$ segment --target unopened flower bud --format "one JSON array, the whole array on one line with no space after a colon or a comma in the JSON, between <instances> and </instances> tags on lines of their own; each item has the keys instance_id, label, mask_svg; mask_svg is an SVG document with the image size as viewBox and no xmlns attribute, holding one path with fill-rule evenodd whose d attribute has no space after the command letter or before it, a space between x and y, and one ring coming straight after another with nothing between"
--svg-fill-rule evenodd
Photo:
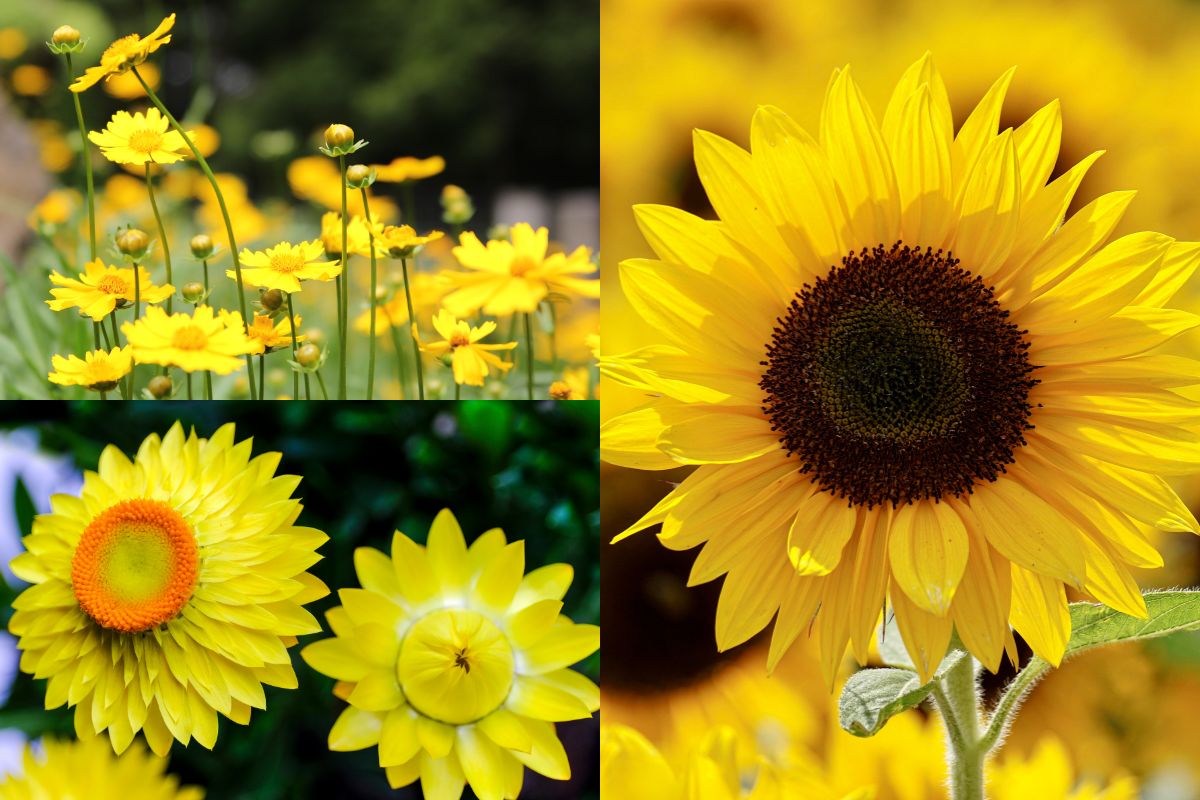
<instances>
[{"instance_id":1,"label":"unopened flower bud","mask_svg":"<svg viewBox=\"0 0 1200 800\"><path fill-rule=\"evenodd\" d=\"M204 299L205 290L203 284L196 282L189 282L182 287L181 293L183 297L187 302L195 304Z\"/></svg>"},{"instance_id":2,"label":"unopened flower bud","mask_svg":"<svg viewBox=\"0 0 1200 800\"><path fill-rule=\"evenodd\" d=\"M268 310L273 311L278 310L283 305L284 299L282 291L275 289L271 289L261 293L260 301L263 307Z\"/></svg>"},{"instance_id":3,"label":"unopened flower bud","mask_svg":"<svg viewBox=\"0 0 1200 800\"><path fill-rule=\"evenodd\" d=\"M565 382L559 381L555 381L550 385L548 393L550 398L554 400L568 400L572 399L572 390Z\"/></svg>"},{"instance_id":4,"label":"unopened flower bud","mask_svg":"<svg viewBox=\"0 0 1200 800\"><path fill-rule=\"evenodd\" d=\"M355 135L353 130L349 126L342 124L331 124L324 132L325 143L328 148L333 149L346 146L352 144L355 140Z\"/></svg>"},{"instance_id":5,"label":"unopened flower bud","mask_svg":"<svg viewBox=\"0 0 1200 800\"><path fill-rule=\"evenodd\" d=\"M169 397L173 390L173 386L172 382L168 377L159 375L151 379L148 386L151 395L158 399L163 399Z\"/></svg>"},{"instance_id":6,"label":"unopened flower bud","mask_svg":"<svg viewBox=\"0 0 1200 800\"><path fill-rule=\"evenodd\" d=\"M346 172L346 179L349 186L353 188L361 188L368 184L372 176L372 171L367 165L357 164L349 167Z\"/></svg>"},{"instance_id":7,"label":"unopened flower bud","mask_svg":"<svg viewBox=\"0 0 1200 800\"><path fill-rule=\"evenodd\" d=\"M80 31L69 25L63 25L54 30L51 41L55 44L75 44L80 40L81 36Z\"/></svg>"},{"instance_id":8,"label":"unopened flower bud","mask_svg":"<svg viewBox=\"0 0 1200 800\"><path fill-rule=\"evenodd\" d=\"M191 251L194 257L198 259L205 259L212 255L214 248L213 242L209 236L204 234L198 234L191 239L190 244Z\"/></svg>"},{"instance_id":9,"label":"unopened flower bud","mask_svg":"<svg viewBox=\"0 0 1200 800\"><path fill-rule=\"evenodd\" d=\"M120 252L134 259L140 258L145 254L150 243L148 235L139 229L129 228L119 235L116 241L117 246Z\"/></svg>"},{"instance_id":10,"label":"unopened flower bud","mask_svg":"<svg viewBox=\"0 0 1200 800\"><path fill-rule=\"evenodd\" d=\"M298 348L296 355L296 361L303 366L309 367L315 364L319 361L321 354L319 347L312 343L308 342Z\"/></svg>"}]
</instances>

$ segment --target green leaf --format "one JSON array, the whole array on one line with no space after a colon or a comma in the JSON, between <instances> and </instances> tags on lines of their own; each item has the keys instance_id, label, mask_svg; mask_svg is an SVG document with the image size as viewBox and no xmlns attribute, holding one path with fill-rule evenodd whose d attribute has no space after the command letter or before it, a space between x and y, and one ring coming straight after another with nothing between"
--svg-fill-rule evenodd
<instances>
[{"instance_id":1,"label":"green leaf","mask_svg":"<svg viewBox=\"0 0 1200 800\"><path fill-rule=\"evenodd\" d=\"M1200 630L1200 590L1153 592L1145 593L1145 601L1149 615L1147 619L1141 619L1124 614L1102 605L1087 603L1073 603L1070 607L1072 630L1065 657L1069 657L1098 646L1159 637L1182 631Z\"/></svg>"},{"instance_id":2,"label":"green leaf","mask_svg":"<svg viewBox=\"0 0 1200 800\"><path fill-rule=\"evenodd\" d=\"M15 515L18 525L18 532L21 537L29 535L32 530L33 519L36 515L36 509L32 499L22 479L19 476L15 482L13 503Z\"/></svg>"},{"instance_id":3,"label":"green leaf","mask_svg":"<svg viewBox=\"0 0 1200 800\"><path fill-rule=\"evenodd\" d=\"M918 676L911 670L885 667L862 669L848 680L839 698L839 721L843 729L858 737L870 737L879 732L890 718L906 710L919 706L932 691L933 683L921 684ZM970 655L961 650L953 650L943 660L934 677L935 681Z\"/></svg>"}]
</instances>

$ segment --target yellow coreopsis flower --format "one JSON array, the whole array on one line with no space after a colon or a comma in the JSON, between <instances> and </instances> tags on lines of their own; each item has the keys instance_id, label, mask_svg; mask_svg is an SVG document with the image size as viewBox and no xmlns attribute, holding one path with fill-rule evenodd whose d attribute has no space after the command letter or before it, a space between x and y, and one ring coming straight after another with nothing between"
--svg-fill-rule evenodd
<instances>
[{"instance_id":1,"label":"yellow coreopsis flower","mask_svg":"<svg viewBox=\"0 0 1200 800\"><path fill-rule=\"evenodd\" d=\"M132 347L126 346L114 348L109 351L99 350L86 352L83 360L72 354L65 358L59 355L53 355L52 361L54 372L49 373L48 378L51 383L70 386L83 386L94 391L106 392L115 389L119 380L132 370Z\"/></svg>"},{"instance_id":2,"label":"yellow coreopsis flower","mask_svg":"<svg viewBox=\"0 0 1200 800\"><path fill-rule=\"evenodd\" d=\"M434 156L423 159L411 157L400 157L393 159L388 165L370 165L376 171L376 181L397 183L425 179L441 173L445 168L445 160L440 156Z\"/></svg>"},{"instance_id":3,"label":"yellow coreopsis flower","mask_svg":"<svg viewBox=\"0 0 1200 800\"><path fill-rule=\"evenodd\" d=\"M189 152L185 140L177 131L169 130L169 121L153 106L144 113L138 112L131 114L122 110L116 112L103 131L91 131L88 135L89 140L98 146L105 157L115 163L131 165L158 164L171 164L185 158Z\"/></svg>"},{"instance_id":4,"label":"yellow coreopsis flower","mask_svg":"<svg viewBox=\"0 0 1200 800\"><path fill-rule=\"evenodd\" d=\"M424 548L396 531L390 557L372 548L357 548L354 561L362 589L343 589L339 594L343 604L326 614L335 637L306 646L300 656L316 670L339 680L334 692L350 704L334 724L328 741L332 750L358 750L378 745L378 759L394 789L420 780L424 796L430 800L457 800L468 783L480 800L511 800L519 795L525 766L552 779L567 780L571 769L553 722L587 718L600 707L597 685L569 667L599 649L599 627L574 623L559 612L574 571L568 564L551 564L524 575L524 542L509 543L500 529L489 530L468 546L453 514L445 509L435 518Z\"/></svg>"},{"instance_id":5,"label":"yellow coreopsis flower","mask_svg":"<svg viewBox=\"0 0 1200 800\"><path fill-rule=\"evenodd\" d=\"M442 298L445 292L445 283L438 276L427 273L410 273L411 292L415 315L418 319L431 317L440 307ZM407 330L408 317L407 302L403 288L398 286L390 299L375 306L376 314L376 336L386 336L393 326ZM370 334L371 310L367 309L358 316L354 323L355 330L365 334Z\"/></svg>"},{"instance_id":6,"label":"yellow coreopsis flower","mask_svg":"<svg viewBox=\"0 0 1200 800\"><path fill-rule=\"evenodd\" d=\"M464 320L458 320L449 312L443 309L432 319L433 327L444 340L420 345L420 351L439 357L450 353L454 381L460 385L481 386L491 367L501 372L511 369L513 363L504 361L489 351L512 350L517 346L517 342L494 344L482 344L481 341L496 330L496 322L488 320L476 328Z\"/></svg>"},{"instance_id":7,"label":"yellow coreopsis flower","mask_svg":"<svg viewBox=\"0 0 1200 800\"><path fill-rule=\"evenodd\" d=\"M174 739L186 744L193 739L211 750L217 737L219 713L240 724L248 723L251 708L265 708L264 684L285 688L297 686L288 651L296 636L319 631L319 624L302 606L329 593L325 585L305 571L321 558L315 551L328 539L322 531L294 525L303 507L292 495L299 478L274 475L278 452L252 458L250 441L235 444L234 424L223 425L209 440L188 434L177 421L164 437L149 435L132 460L111 444L101 455L96 471L86 471L80 496L52 496L51 513L38 516L24 542L26 550L12 561L13 572L33 585L17 597L9 626L23 652L21 669L48 680L46 707L75 706L75 730L82 739L106 731L116 753L124 752L140 729L154 752L165 756Z\"/></svg>"},{"instance_id":8,"label":"yellow coreopsis flower","mask_svg":"<svg viewBox=\"0 0 1200 800\"><path fill-rule=\"evenodd\" d=\"M480 310L487 314L500 316L532 312L551 291L594 298L599 296L599 281L576 277L596 273L587 247L579 247L570 254L556 253L547 256L548 231L545 227L535 230L525 222L512 226L511 240L491 240L485 245L471 232L464 233L453 253L467 272L447 272L446 277L458 289L445 298L446 307L457 316L465 316Z\"/></svg>"},{"instance_id":9,"label":"yellow coreopsis flower","mask_svg":"<svg viewBox=\"0 0 1200 800\"><path fill-rule=\"evenodd\" d=\"M78 93L84 91L102 80L125 71L144 62L149 55L171 41L169 33L175 22L175 16L173 12L163 20L152 33L143 39L139 34L130 34L115 41L102 53L99 65L88 68L70 87L70 91Z\"/></svg>"},{"instance_id":10,"label":"yellow coreopsis flower","mask_svg":"<svg viewBox=\"0 0 1200 800\"><path fill-rule=\"evenodd\" d=\"M686 550L705 543L730 557L708 561L693 580L725 578L716 635L722 650L745 641L775 620L771 663L806 631L818 642L829 682L848 645L864 662L886 597L919 673L927 680L945 654L952 631L992 671L1014 647L1011 625L1051 664L1061 661L1070 632L1066 585L1126 614L1145 616L1145 604L1129 570L1163 563L1146 535L1153 529L1200 532L1196 519L1161 477L1200 468L1200 408L1176 389L1197 383L1196 361L1157 354L1154 349L1200 324L1200 317L1165 306L1200 263L1200 245L1140 232L1107 243L1133 193L1104 194L1068 220L1065 213L1095 154L1047 184L1058 153L1060 110L1053 101L1016 129L998 130L1008 72L961 125L955 126L941 77L927 56L905 71L879 123L846 69L830 82L817 140L776 107L761 107L753 119L750 152L710 133L695 134L697 170L720 220L711 222L665 206L638 207L639 222L659 260L633 259L621 264L621 288L655 334L638 351L601 360L607 377L655 396L647 405L605 423L601 447L610 462L642 469L700 466L626 534L662 523L664 545Z\"/></svg>"},{"instance_id":11,"label":"yellow coreopsis flower","mask_svg":"<svg viewBox=\"0 0 1200 800\"><path fill-rule=\"evenodd\" d=\"M123 100L136 100L147 96L145 90L132 72L123 72L110 76L105 80L102 89L111 96ZM152 90L158 90L160 83L160 71L156 65L148 62L139 67L139 73Z\"/></svg>"},{"instance_id":12,"label":"yellow coreopsis flower","mask_svg":"<svg viewBox=\"0 0 1200 800\"><path fill-rule=\"evenodd\" d=\"M342 267L338 262L317 261L326 254L321 240L313 240L294 245L287 242L282 242L264 251L252 251L245 249L241 252L242 276L246 285L294 293L302 291L301 280L331 281L341 273ZM227 270L227 277L236 277L234 270Z\"/></svg>"},{"instance_id":13,"label":"yellow coreopsis flower","mask_svg":"<svg viewBox=\"0 0 1200 800\"><path fill-rule=\"evenodd\" d=\"M254 348L251 352L255 354L263 354L279 348L290 348L292 344L291 325L287 316L282 316L277 324L270 315L255 314L253 323L248 330L249 339ZM298 332L302 322L302 315L295 315L295 321ZM296 342L306 341L306 335L297 333ZM237 314L237 324L241 324L240 314ZM224 315L230 312L221 311Z\"/></svg>"},{"instance_id":14,"label":"yellow coreopsis flower","mask_svg":"<svg viewBox=\"0 0 1200 800\"><path fill-rule=\"evenodd\" d=\"M154 286L148 271L143 267L137 267L136 286L134 269L109 266L98 259L85 264L85 271L80 275L78 280L65 277L56 272L51 272L50 281L60 288L50 289L54 299L45 301L55 312L74 307L79 309L81 313L98 322L118 308L124 308L134 303L136 291L142 303L154 304L164 301L174 293L173 285Z\"/></svg>"},{"instance_id":15,"label":"yellow coreopsis flower","mask_svg":"<svg viewBox=\"0 0 1200 800\"><path fill-rule=\"evenodd\" d=\"M589 398L590 392L590 384L587 367L565 369L562 379L554 381L550 386L548 392L551 399L560 400L585 400Z\"/></svg>"},{"instance_id":16,"label":"yellow coreopsis flower","mask_svg":"<svg viewBox=\"0 0 1200 800\"><path fill-rule=\"evenodd\" d=\"M327 257L340 257L342 244L341 213L329 212L322 215L321 226L321 240ZM366 222L362 216L352 214L347 224L346 235L347 249L351 255L370 256L370 239ZM374 213L372 217L372 226L379 225L378 218Z\"/></svg>"},{"instance_id":17,"label":"yellow coreopsis flower","mask_svg":"<svg viewBox=\"0 0 1200 800\"><path fill-rule=\"evenodd\" d=\"M169 316L158 306L150 307L141 319L125 323L121 329L132 348L135 362L179 367L187 372L208 371L224 375L238 370L245 362L239 357L256 352L257 343L248 339L240 314L225 312L218 316L210 306L203 305L195 307L194 314L176 313Z\"/></svg>"},{"instance_id":18,"label":"yellow coreopsis flower","mask_svg":"<svg viewBox=\"0 0 1200 800\"><path fill-rule=\"evenodd\" d=\"M135 746L119 757L115 756L110 745L101 738L93 736L82 740L43 739L37 744L27 745L19 769L0 780L0 800L56 800L60 798L88 798L92 800L203 800L205 793L201 787L181 786L178 778L165 772L167 764L165 759L153 756L140 746Z\"/></svg>"},{"instance_id":19,"label":"yellow coreopsis flower","mask_svg":"<svg viewBox=\"0 0 1200 800\"><path fill-rule=\"evenodd\" d=\"M441 231L434 230L424 235L418 235L410 225L381 225L375 224L372 231L378 255L393 258L411 257L415 249L431 242L441 239L444 235Z\"/></svg>"},{"instance_id":20,"label":"yellow coreopsis flower","mask_svg":"<svg viewBox=\"0 0 1200 800\"><path fill-rule=\"evenodd\" d=\"M28 217L29 226L36 231L42 226L56 227L67 223L80 206L83 198L78 191L73 189L53 189L33 208Z\"/></svg>"}]
</instances>

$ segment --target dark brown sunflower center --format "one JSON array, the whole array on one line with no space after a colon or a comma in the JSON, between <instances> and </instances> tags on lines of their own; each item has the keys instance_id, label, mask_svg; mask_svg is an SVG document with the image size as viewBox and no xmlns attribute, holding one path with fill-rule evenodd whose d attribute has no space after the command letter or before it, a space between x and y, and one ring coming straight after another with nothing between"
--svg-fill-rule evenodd
<instances>
[{"instance_id":1,"label":"dark brown sunflower center","mask_svg":"<svg viewBox=\"0 0 1200 800\"><path fill-rule=\"evenodd\" d=\"M826 275L800 291L774 329L760 385L766 393L764 408L784 446L821 488L856 504L904 503L969 493L976 482L995 480L1023 444L1032 409L1027 397L1035 384L1023 332L1014 325L982 279L960 268L951 254L897 245L852 253Z\"/></svg>"}]
</instances>

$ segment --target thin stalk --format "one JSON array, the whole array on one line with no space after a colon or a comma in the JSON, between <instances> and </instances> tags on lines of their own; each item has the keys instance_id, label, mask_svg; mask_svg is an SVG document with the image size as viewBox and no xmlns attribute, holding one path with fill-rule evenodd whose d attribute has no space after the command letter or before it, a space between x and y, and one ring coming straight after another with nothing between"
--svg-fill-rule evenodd
<instances>
[{"instance_id":1,"label":"thin stalk","mask_svg":"<svg viewBox=\"0 0 1200 800\"><path fill-rule=\"evenodd\" d=\"M524 315L524 326L527 349L527 399L532 400L535 398L535 388L534 345L531 320L531 313L527 312Z\"/></svg>"},{"instance_id":2,"label":"thin stalk","mask_svg":"<svg viewBox=\"0 0 1200 800\"><path fill-rule=\"evenodd\" d=\"M461 400L461 385L455 382L455 395L454 400Z\"/></svg>"},{"instance_id":3,"label":"thin stalk","mask_svg":"<svg viewBox=\"0 0 1200 800\"><path fill-rule=\"evenodd\" d=\"M384 314L387 320L392 341L396 357L397 367L397 375L400 387L401 398L403 398L407 381L407 372L401 350L401 343L398 326L387 309L386 304L379 308Z\"/></svg>"},{"instance_id":4,"label":"thin stalk","mask_svg":"<svg viewBox=\"0 0 1200 800\"><path fill-rule=\"evenodd\" d=\"M298 348L296 326L293 305L292 294L287 292L288 316L292 342L292 360L296 361ZM299 374L293 369L294 385L294 390L293 399L299 399ZM308 374L305 372L304 377L306 399L311 399L311 397Z\"/></svg>"},{"instance_id":5,"label":"thin stalk","mask_svg":"<svg viewBox=\"0 0 1200 800\"><path fill-rule=\"evenodd\" d=\"M557 328L557 316L556 307L553 301L547 300L549 308L551 323L550 339L551 355L551 368L553 373L557 375L558 367Z\"/></svg>"},{"instance_id":6,"label":"thin stalk","mask_svg":"<svg viewBox=\"0 0 1200 800\"><path fill-rule=\"evenodd\" d=\"M416 321L412 299L407 262L407 258L401 258L403 281L410 327L416 325ZM416 337L412 336L413 357L415 362L418 387L418 395L420 400L425 400L425 390L423 380L423 368L420 353L419 344Z\"/></svg>"},{"instance_id":7,"label":"thin stalk","mask_svg":"<svg viewBox=\"0 0 1200 800\"><path fill-rule=\"evenodd\" d=\"M122 385L124 399L128 400L132 397L134 373L136 367L131 367L130 371ZM119 347L119 337L116 318L116 311L115 309L108 315L111 322L112 334L112 347Z\"/></svg>"},{"instance_id":8,"label":"thin stalk","mask_svg":"<svg viewBox=\"0 0 1200 800\"><path fill-rule=\"evenodd\" d=\"M102 322L97 322L96 326L101 336L105 350L110 350L116 346L110 343L107 329Z\"/></svg>"},{"instance_id":9,"label":"thin stalk","mask_svg":"<svg viewBox=\"0 0 1200 800\"><path fill-rule=\"evenodd\" d=\"M104 401L108 400L107 393L108 392L102 391L100 393L100 398L103 402Z\"/></svg>"},{"instance_id":10,"label":"thin stalk","mask_svg":"<svg viewBox=\"0 0 1200 800\"><path fill-rule=\"evenodd\" d=\"M214 191L225 226L238 289L239 308L248 335L250 322L246 309L244 285L235 235L225 200L215 176L204 157L174 117L139 73L135 65L131 70L152 102L180 135L191 151ZM247 353L246 358L251 399L257 399L257 395L252 366L252 356Z\"/></svg>"},{"instance_id":11,"label":"thin stalk","mask_svg":"<svg viewBox=\"0 0 1200 800\"><path fill-rule=\"evenodd\" d=\"M315 372L322 395L323 400L329 401L328 393L319 369L315 371Z\"/></svg>"},{"instance_id":12,"label":"thin stalk","mask_svg":"<svg viewBox=\"0 0 1200 800\"><path fill-rule=\"evenodd\" d=\"M206 302L210 289L209 279L208 260L203 258L201 261L203 270L203 277Z\"/></svg>"},{"instance_id":13,"label":"thin stalk","mask_svg":"<svg viewBox=\"0 0 1200 800\"><path fill-rule=\"evenodd\" d=\"M347 400L348 338L348 302L349 284L347 267L349 255L347 251L348 227L346 165L344 155L339 155L339 164L341 188L341 212L342 234L341 259L342 265L341 274L337 277L338 303L338 329L340 358L338 400Z\"/></svg>"},{"instance_id":14,"label":"thin stalk","mask_svg":"<svg viewBox=\"0 0 1200 800\"><path fill-rule=\"evenodd\" d=\"M205 382L205 395L207 400L213 400L213 389L211 372L206 370L204 374Z\"/></svg>"},{"instance_id":15,"label":"thin stalk","mask_svg":"<svg viewBox=\"0 0 1200 800\"><path fill-rule=\"evenodd\" d=\"M75 112L81 139L81 156L85 169L89 227L90 260L94 261L97 256L96 231L94 193L94 181L85 124L83 118L79 93L70 92L73 98ZM65 54L69 76L72 82L75 77L70 51Z\"/></svg>"},{"instance_id":16,"label":"thin stalk","mask_svg":"<svg viewBox=\"0 0 1200 800\"><path fill-rule=\"evenodd\" d=\"M166 282L173 286L172 265L168 240L156 200L151 173L151 165L148 161L145 166L145 180L151 205L157 224L160 240L162 244L164 259L166 267ZM168 315L173 314L173 294L166 299L166 310Z\"/></svg>"},{"instance_id":17,"label":"thin stalk","mask_svg":"<svg viewBox=\"0 0 1200 800\"><path fill-rule=\"evenodd\" d=\"M265 349L264 352L259 358L259 384L262 389L264 400L265 398L266 387L265 376Z\"/></svg>"},{"instance_id":18,"label":"thin stalk","mask_svg":"<svg viewBox=\"0 0 1200 800\"><path fill-rule=\"evenodd\" d=\"M364 216L367 221L368 238L370 253L370 303L369 307L370 315L367 400L372 400L377 347L376 334L377 315L376 311L377 299L376 295L377 287L377 257L374 246L372 229L369 222L370 218L368 194L365 185L360 190L363 204Z\"/></svg>"},{"instance_id":19,"label":"thin stalk","mask_svg":"<svg viewBox=\"0 0 1200 800\"><path fill-rule=\"evenodd\" d=\"M189 400L194 399L193 395L192 374L191 372L185 372L186 380L187 396Z\"/></svg>"},{"instance_id":20,"label":"thin stalk","mask_svg":"<svg viewBox=\"0 0 1200 800\"><path fill-rule=\"evenodd\" d=\"M94 349L99 350L101 349L101 328L100 323L93 321Z\"/></svg>"}]
</instances>

